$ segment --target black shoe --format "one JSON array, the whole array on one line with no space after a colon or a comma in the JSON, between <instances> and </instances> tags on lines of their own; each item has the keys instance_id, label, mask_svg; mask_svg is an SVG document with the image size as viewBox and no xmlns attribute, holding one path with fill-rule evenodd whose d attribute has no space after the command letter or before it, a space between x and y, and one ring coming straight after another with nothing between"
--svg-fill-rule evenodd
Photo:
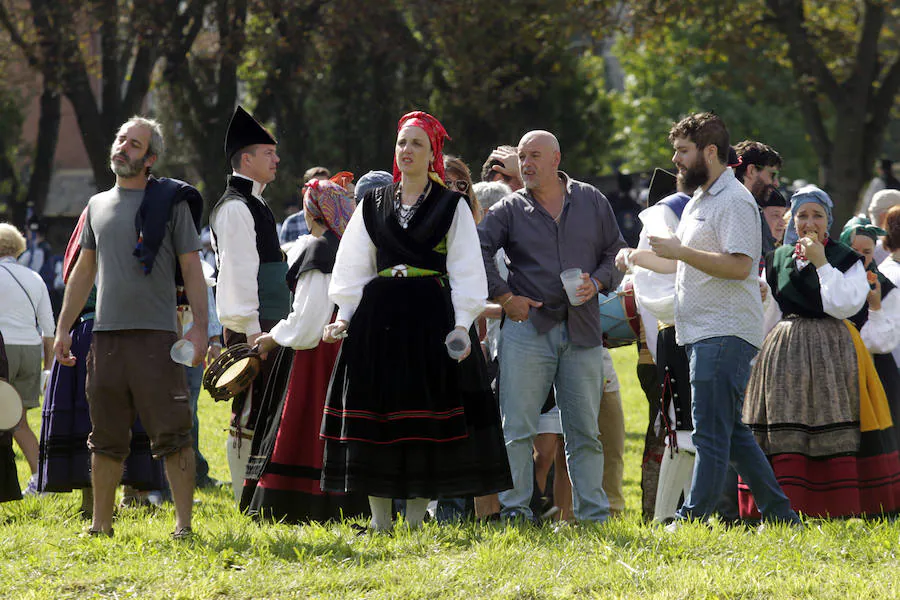
<instances>
[{"instance_id":1,"label":"black shoe","mask_svg":"<svg viewBox=\"0 0 900 600\"><path fill-rule=\"evenodd\" d=\"M197 478L195 484L195 488L200 489L212 489L216 488L223 487L230 484L216 479L207 475L205 476Z\"/></svg>"},{"instance_id":2,"label":"black shoe","mask_svg":"<svg viewBox=\"0 0 900 600\"><path fill-rule=\"evenodd\" d=\"M501 521L510 524L517 524L519 523L531 525L536 525L537 521L534 516L529 517L523 510L514 509L504 514L502 512L500 517Z\"/></svg>"}]
</instances>

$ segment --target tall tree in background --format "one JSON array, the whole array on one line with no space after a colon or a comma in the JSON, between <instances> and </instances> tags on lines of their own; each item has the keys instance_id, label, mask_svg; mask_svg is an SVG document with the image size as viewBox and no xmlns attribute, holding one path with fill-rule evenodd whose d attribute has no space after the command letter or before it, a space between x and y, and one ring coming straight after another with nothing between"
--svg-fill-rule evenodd
<instances>
[{"instance_id":1,"label":"tall tree in background","mask_svg":"<svg viewBox=\"0 0 900 600\"><path fill-rule=\"evenodd\" d=\"M711 34L694 25L659 33L651 42L621 35L612 49L626 75L622 92L613 93L614 103L616 156L621 159L623 172L652 171L654 167L671 168L672 149L666 138L672 124L688 113L711 109L725 119L734 142L744 139L764 140L781 153L785 161L782 178L817 180L819 159L808 139L796 94L792 94L793 76L788 68L767 57L758 49L745 47L743 52L753 60L731 61L725 56L707 56L698 61L691 54L692 45L703 47Z\"/></svg>"},{"instance_id":2,"label":"tall tree in background","mask_svg":"<svg viewBox=\"0 0 900 600\"><path fill-rule=\"evenodd\" d=\"M60 88L72 104L89 158L98 190L110 187L115 180L108 167L110 142L118 126L129 117L140 112L150 88L154 69L166 45L187 35L202 16L205 0L157 0L153 2L137 2L130 0L7 0L0 3L0 20L11 32L14 41L25 53L34 44L41 48L52 48ZM17 22L14 17L30 11L34 17L32 23Z\"/></svg>"},{"instance_id":3,"label":"tall tree in background","mask_svg":"<svg viewBox=\"0 0 900 600\"><path fill-rule=\"evenodd\" d=\"M602 87L602 69L583 57L592 53L594 42L587 24L606 18L606 2L563 0L540 2L533 0L500 6L487 0L465 0L432 4L417 0L376 3L348 0L289 2L285 0L261 0L267 12L251 15L247 53L241 73L256 104L256 117L275 122L283 162L271 196L314 163L361 173L369 169L390 169L397 118L405 112L416 109L431 111L442 120L453 138L446 149L462 155L476 171L490 150L499 143L515 143L526 130L544 126L558 133L566 149L566 168L584 174L607 170L610 106Z\"/></svg>"},{"instance_id":4,"label":"tall tree in background","mask_svg":"<svg viewBox=\"0 0 900 600\"><path fill-rule=\"evenodd\" d=\"M28 184L23 196L18 190L10 195L13 206L10 214L16 223L24 223L27 206L37 215L42 214L49 190L54 168L54 160L60 128L62 91L61 80L61 66L63 62L63 47L56 36L38 37L30 34L37 31L52 31L66 14L53 0L32 0L30 11L9 12L5 4L0 3L0 22L11 43L18 47L27 65L41 76L41 91L37 135L30 162ZM6 169L15 172L14 166L10 162ZM14 181L18 181L18 175L14 174Z\"/></svg>"},{"instance_id":5,"label":"tall tree in background","mask_svg":"<svg viewBox=\"0 0 900 600\"><path fill-rule=\"evenodd\" d=\"M828 0L733 0L685 3L675 0L630 0L633 13L629 31L649 41L672 28L694 24L712 34L707 47L694 46L689 54L699 59L710 53L721 53L736 62L747 61L746 47L756 48L789 67L794 77L793 92L800 101L805 127L819 159L821 169L819 180L836 202L836 222L844 222L853 212L862 187L871 174L873 165L881 150L885 132L900 91L900 44L896 32L900 23L900 5L890 0L859 0L852 2L835 2Z\"/></svg>"},{"instance_id":6,"label":"tall tree in background","mask_svg":"<svg viewBox=\"0 0 900 600\"><path fill-rule=\"evenodd\" d=\"M209 203L223 187L227 167L223 153L224 133L237 100L238 90L238 70L246 40L245 29L248 6L248 0L211 0L205 20L209 26L201 33L201 20L196 20L185 36L170 43L167 47L162 77L164 94L169 98L173 108L172 121L177 122L178 131L186 138L188 148L180 148L179 152L188 158L187 162L197 171L199 188Z\"/></svg>"}]
</instances>

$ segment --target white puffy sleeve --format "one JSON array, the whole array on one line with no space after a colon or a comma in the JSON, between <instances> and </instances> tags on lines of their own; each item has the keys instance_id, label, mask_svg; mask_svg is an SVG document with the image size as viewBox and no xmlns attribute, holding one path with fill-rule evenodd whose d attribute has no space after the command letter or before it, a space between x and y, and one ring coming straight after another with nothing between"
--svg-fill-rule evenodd
<instances>
[{"instance_id":1,"label":"white puffy sleeve","mask_svg":"<svg viewBox=\"0 0 900 600\"><path fill-rule=\"evenodd\" d=\"M828 263L817 269L820 286L823 309L826 314L838 319L846 319L858 313L864 305L870 288L866 276L862 261L858 261L849 269L843 273Z\"/></svg>"},{"instance_id":2,"label":"white puffy sleeve","mask_svg":"<svg viewBox=\"0 0 900 600\"><path fill-rule=\"evenodd\" d=\"M349 321L355 312L362 297L363 289L367 283L377 276L376 263L376 249L366 229L362 213L363 200L356 208L342 236L328 290L328 298L338 306L338 320Z\"/></svg>"},{"instance_id":3,"label":"white puffy sleeve","mask_svg":"<svg viewBox=\"0 0 900 600\"><path fill-rule=\"evenodd\" d=\"M633 280L636 297L641 308L647 311L657 320L669 324L674 324L675 280L675 274L661 274L635 265L632 269L634 276ZM674 231L678 229L679 220L676 214L668 207L659 203L642 211L639 217L643 224L637 249L649 249L649 235L654 234L661 234L667 231Z\"/></svg>"},{"instance_id":4,"label":"white puffy sleeve","mask_svg":"<svg viewBox=\"0 0 900 600\"><path fill-rule=\"evenodd\" d=\"M311 270L302 274L297 282L291 313L272 328L271 335L279 345L297 350L315 348L321 340L323 329L330 321L335 305L328 298L328 289L332 276L317 270Z\"/></svg>"},{"instance_id":5,"label":"white puffy sleeve","mask_svg":"<svg viewBox=\"0 0 900 600\"><path fill-rule=\"evenodd\" d=\"M868 319L860 332L861 338L870 352L877 354L885 354L891 352L900 345L900 290L895 290L882 299L881 309L876 311L870 309Z\"/></svg>"},{"instance_id":6,"label":"white puffy sleeve","mask_svg":"<svg viewBox=\"0 0 900 600\"><path fill-rule=\"evenodd\" d=\"M231 200L221 205L212 217L212 228L215 233L215 247L219 269L219 274L217 280L216 307L220 321L225 328L248 335L259 333L261 329L259 321L258 278L259 263L254 222L250 211L244 203L238 200Z\"/></svg>"},{"instance_id":7,"label":"white puffy sleeve","mask_svg":"<svg viewBox=\"0 0 900 600\"><path fill-rule=\"evenodd\" d=\"M473 217L465 200L460 200L447 235L447 267L451 289L451 299L455 314L455 325L468 329L485 308L487 297L487 279L482 256L480 242Z\"/></svg>"}]
</instances>

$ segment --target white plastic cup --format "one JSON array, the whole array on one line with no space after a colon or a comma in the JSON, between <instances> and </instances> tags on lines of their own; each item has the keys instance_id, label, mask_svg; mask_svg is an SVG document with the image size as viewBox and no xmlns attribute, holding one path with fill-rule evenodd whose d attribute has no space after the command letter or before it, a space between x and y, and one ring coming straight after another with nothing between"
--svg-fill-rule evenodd
<instances>
[{"instance_id":1,"label":"white plastic cup","mask_svg":"<svg viewBox=\"0 0 900 600\"><path fill-rule=\"evenodd\" d=\"M583 284L582 276L583 272L580 268L572 268L564 271L559 275L568 297L569 302L573 306L578 306L584 303L583 301L577 298L577 288Z\"/></svg>"},{"instance_id":2,"label":"white plastic cup","mask_svg":"<svg viewBox=\"0 0 900 600\"><path fill-rule=\"evenodd\" d=\"M461 359L465 352L467 347L467 338L462 335L454 335L455 330L449 334L445 340L445 344L450 358L457 361Z\"/></svg>"},{"instance_id":3,"label":"white plastic cup","mask_svg":"<svg viewBox=\"0 0 900 600\"><path fill-rule=\"evenodd\" d=\"M194 346L188 339L180 339L171 347L170 356L174 362L187 366L193 366Z\"/></svg>"},{"instance_id":4,"label":"white plastic cup","mask_svg":"<svg viewBox=\"0 0 900 600\"><path fill-rule=\"evenodd\" d=\"M669 238L674 237L674 232L668 227L661 223L652 223L650 227L648 227L648 236L662 238Z\"/></svg>"}]
</instances>

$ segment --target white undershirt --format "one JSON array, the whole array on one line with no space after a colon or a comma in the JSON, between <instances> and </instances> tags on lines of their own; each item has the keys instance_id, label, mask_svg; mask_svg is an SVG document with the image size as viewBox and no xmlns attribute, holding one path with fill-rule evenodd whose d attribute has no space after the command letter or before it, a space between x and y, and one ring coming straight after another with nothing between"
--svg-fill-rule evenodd
<instances>
[{"instance_id":1,"label":"white undershirt","mask_svg":"<svg viewBox=\"0 0 900 600\"><path fill-rule=\"evenodd\" d=\"M257 250L255 225L251 212L244 202L237 200L223 202L210 216L211 229L216 233L212 237L212 247L216 253L219 269L216 294L216 308L222 325L230 330L248 335L260 333L258 287L259 256ZM252 195L264 203L260 195L266 186L234 172L232 177L239 177L253 182Z\"/></svg>"}]
</instances>

